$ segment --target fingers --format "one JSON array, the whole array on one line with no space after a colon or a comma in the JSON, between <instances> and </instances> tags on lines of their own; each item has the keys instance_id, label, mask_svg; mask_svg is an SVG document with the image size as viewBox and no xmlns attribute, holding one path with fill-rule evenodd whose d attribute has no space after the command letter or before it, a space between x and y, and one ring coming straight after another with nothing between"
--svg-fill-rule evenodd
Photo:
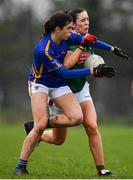
<instances>
[{"instance_id":1,"label":"fingers","mask_svg":"<svg viewBox=\"0 0 133 180\"><path fill-rule=\"evenodd\" d=\"M129 55L125 52L122 50L120 52L121 57L128 59L129 57Z\"/></svg>"},{"instance_id":2,"label":"fingers","mask_svg":"<svg viewBox=\"0 0 133 180\"><path fill-rule=\"evenodd\" d=\"M111 77L115 76L116 72L115 71L111 71L109 73L108 71L107 77L109 78L113 78Z\"/></svg>"},{"instance_id":3,"label":"fingers","mask_svg":"<svg viewBox=\"0 0 133 180\"><path fill-rule=\"evenodd\" d=\"M113 78L111 77L115 76L116 72L115 68L111 66L105 65L104 68L104 73L103 71L104 76L108 77L109 78Z\"/></svg>"},{"instance_id":4,"label":"fingers","mask_svg":"<svg viewBox=\"0 0 133 180\"><path fill-rule=\"evenodd\" d=\"M99 65L98 67L94 68L94 76L97 77L101 77L106 76L104 77L113 78L111 77L115 76L116 72L115 68L111 66L104 64Z\"/></svg>"},{"instance_id":5,"label":"fingers","mask_svg":"<svg viewBox=\"0 0 133 180\"><path fill-rule=\"evenodd\" d=\"M126 59L128 60L132 59L131 58L128 53L124 51L117 47L114 47L114 51L113 51L116 55Z\"/></svg>"}]
</instances>

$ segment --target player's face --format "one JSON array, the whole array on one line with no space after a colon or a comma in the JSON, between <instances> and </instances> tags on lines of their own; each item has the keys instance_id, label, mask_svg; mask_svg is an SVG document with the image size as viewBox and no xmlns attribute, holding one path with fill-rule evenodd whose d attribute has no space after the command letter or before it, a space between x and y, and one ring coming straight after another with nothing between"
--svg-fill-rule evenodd
<instances>
[{"instance_id":1,"label":"player's face","mask_svg":"<svg viewBox=\"0 0 133 180\"><path fill-rule=\"evenodd\" d=\"M58 35L59 36L61 40L67 40L70 36L72 32L73 28L73 22L72 22L68 24L61 29L59 30Z\"/></svg>"},{"instance_id":2,"label":"player's face","mask_svg":"<svg viewBox=\"0 0 133 180\"><path fill-rule=\"evenodd\" d=\"M82 12L77 15L76 23L74 25L74 29L76 32L84 35L88 33L89 29L89 17L87 12L85 11Z\"/></svg>"}]
</instances>

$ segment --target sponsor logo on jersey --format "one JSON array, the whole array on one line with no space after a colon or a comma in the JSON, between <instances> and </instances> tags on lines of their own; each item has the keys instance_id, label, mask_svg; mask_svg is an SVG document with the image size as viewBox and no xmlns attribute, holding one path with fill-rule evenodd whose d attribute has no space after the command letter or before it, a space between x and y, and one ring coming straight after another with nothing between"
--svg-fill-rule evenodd
<instances>
[{"instance_id":1,"label":"sponsor logo on jersey","mask_svg":"<svg viewBox=\"0 0 133 180\"><path fill-rule=\"evenodd\" d=\"M85 61L89 56L90 55L92 54L89 52L83 52L80 56L77 62L77 64L84 63Z\"/></svg>"}]
</instances>

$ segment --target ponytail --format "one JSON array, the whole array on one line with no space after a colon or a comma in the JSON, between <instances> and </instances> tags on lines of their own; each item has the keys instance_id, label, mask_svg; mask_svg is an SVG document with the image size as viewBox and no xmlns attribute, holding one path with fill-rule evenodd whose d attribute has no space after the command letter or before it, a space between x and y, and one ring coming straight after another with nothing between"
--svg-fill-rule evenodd
<instances>
[{"instance_id":1,"label":"ponytail","mask_svg":"<svg viewBox=\"0 0 133 180\"><path fill-rule=\"evenodd\" d=\"M48 19L45 23L44 25L43 23L42 32L42 36L46 36L45 35L50 33L51 32L50 21Z\"/></svg>"},{"instance_id":2,"label":"ponytail","mask_svg":"<svg viewBox=\"0 0 133 180\"><path fill-rule=\"evenodd\" d=\"M56 12L50 16L48 18L43 25L42 36L46 36L45 35L50 33L54 31L57 26L61 28L61 29L69 23L72 22L72 18L69 14L65 13L62 11L58 11Z\"/></svg>"}]
</instances>

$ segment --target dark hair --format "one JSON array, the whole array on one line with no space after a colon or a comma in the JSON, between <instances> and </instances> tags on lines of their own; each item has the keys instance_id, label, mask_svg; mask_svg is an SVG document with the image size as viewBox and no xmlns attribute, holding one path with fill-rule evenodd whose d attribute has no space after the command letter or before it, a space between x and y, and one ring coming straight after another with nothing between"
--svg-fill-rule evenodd
<instances>
[{"instance_id":1,"label":"dark hair","mask_svg":"<svg viewBox=\"0 0 133 180\"><path fill-rule=\"evenodd\" d=\"M74 20L72 19L71 15L68 14L62 11L56 11L55 13L48 17L43 26L43 30L42 34L43 36L50 33L54 31L57 26L60 26L58 27L62 28Z\"/></svg>"},{"instance_id":2,"label":"dark hair","mask_svg":"<svg viewBox=\"0 0 133 180\"><path fill-rule=\"evenodd\" d=\"M87 10L83 9L85 8L76 8L78 9L71 10L67 10L64 12L72 16L73 20L73 23L75 23L77 19L77 15L82 12Z\"/></svg>"}]
</instances>

